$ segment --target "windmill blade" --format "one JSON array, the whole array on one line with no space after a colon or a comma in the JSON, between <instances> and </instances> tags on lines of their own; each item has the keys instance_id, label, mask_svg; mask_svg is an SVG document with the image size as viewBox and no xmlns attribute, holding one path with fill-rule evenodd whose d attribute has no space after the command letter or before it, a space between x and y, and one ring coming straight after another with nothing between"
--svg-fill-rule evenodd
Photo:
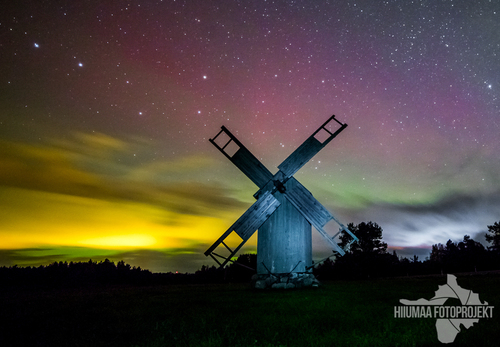
<instances>
[{"instance_id":1,"label":"windmill blade","mask_svg":"<svg viewBox=\"0 0 500 347\"><path fill-rule=\"evenodd\" d=\"M280 202L269 192L265 192L218 240L205 252L206 256L214 254L213 251L222 243L231 253L229 256L225 257L215 254L215 255L225 259L224 263L219 263L221 267L224 266L254 233L269 217L280 205ZM234 250L230 249L223 241L234 231L239 236L241 237L242 241Z\"/></svg>"},{"instance_id":2,"label":"windmill blade","mask_svg":"<svg viewBox=\"0 0 500 347\"><path fill-rule=\"evenodd\" d=\"M300 146L277 167L284 173L286 179L290 178L317 153L324 147L343 130L348 126L340 122L333 115L320 127ZM339 129L333 130L336 125L340 125Z\"/></svg>"},{"instance_id":3,"label":"windmill blade","mask_svg":"<svg viewBox=\"0 0 500 347\"><path fill-rule=\"evenodd\" d=\"M308 221L312 225L317 229L322 229L324 225L334 218L328 210L318 201L314 197L304 186L293 177L288 181L293 181L286 185L290 187L293 182L293 188L286 190L284 196Z\"/></svg>"},{"instance_id":4,"label":"windmill blade","mask_svg":"<svg viewBox=\"0 0 500 347\"><path fill-rule=\"evenodd\" d=\"M337 251L342 257L345 253L345 252L334 240L334 238L331 238L321 227L320 229L316 228L318 231L323 237L332 247L334 251Z\"/></svg>"},{"instance_id":5,"label":"windmill blade","mask_svg":"<svg viewBox=\"0 0 500 347\"><path fill-rule=\"evenodd\" d=\"M260 188L264 187L265 184L272 179L273 175L231 132L226 128L223 125L220 132L212 139L208 140L218 149L252 181Z\"/></svg>"},{"instance_id":6,"label":"windmill blade","mask_svg":"<svg viewBox=\"0 0 500 347\"><path fill-rule=\"evenodd\" d=\"M357 240L357 238L326 209L322 204L317 201L311 193L294 178L293 177L289 180L293 188L286 190L284 196L310 224L314 226L315 228L333 248L336 251L343 255L346 253L334 240L335 236L331 237L325 232L323 228L330 220L334 220L344 229Z\"/></svg>"}]
</instances>

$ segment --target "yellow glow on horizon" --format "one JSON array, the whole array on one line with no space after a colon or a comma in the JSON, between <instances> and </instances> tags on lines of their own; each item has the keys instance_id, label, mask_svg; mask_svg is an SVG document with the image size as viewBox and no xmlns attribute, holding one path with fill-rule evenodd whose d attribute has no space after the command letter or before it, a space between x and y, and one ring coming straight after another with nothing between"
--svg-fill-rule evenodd
<instances>
[{"instance_id":1,"label":"yellow glow on horizon","mask_svg":"<svg viewBox=\"0 0 500 347\"><path fill-rule=\"evenodd\" d=\"M23 189L2 187L1 192L4 198L0 203L0 236L2 249L17 249L35 247L66 246L117 249L141 248L156 249L188 248L198 244L211 244L229 227L231 219L235 217L233 212L223 215L213 216L182 214L167 210L159 206L138 202L122 200L105 200Z\"/></svg>"},{"instance_id":2,"label":"yellow glow on horizon","mask_svg":"<svg viewBox=\"0 0 500 347\"><path fill-rule=\"evenodd\" d=\"M80 241L80 244L84 246L88 246L100 248L102 247L107 248L133 248L137 247L142 248L154 247L157 243L157 239L149 235L135 234L137 235L127 235L107 236L89 239Z\"/></svg>"}]
</instances>

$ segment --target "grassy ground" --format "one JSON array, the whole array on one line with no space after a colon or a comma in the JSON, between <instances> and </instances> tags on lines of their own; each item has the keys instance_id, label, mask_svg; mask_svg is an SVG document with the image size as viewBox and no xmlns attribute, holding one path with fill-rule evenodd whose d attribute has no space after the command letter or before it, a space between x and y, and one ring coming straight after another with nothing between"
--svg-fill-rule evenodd
<instances>
[{"instance_id":1,"label":"grassy ground","mask_svg":"<svg viewBox=\"0 0 500 347\"><path fill-rule=\"evenodd\" d=\"M150 287L119 287L55 290L5 290L0 293L0 346L142 346L146 347L167 346L410 346L444 345L438 342L433 319L394 319L394 305L399 305L399 299L431 298L439 285L445 284L446 277L385 279L368 281L342 281L326 283L319 288L282 291L253 291L245 284L164 286ZM495 317L483 320L468 330L462 329L453 345L495 346L500 338L500 320ZM478 293L481 300L500 308L500 275L457 275L459 285Z\"/></svg>"}]
</instances>

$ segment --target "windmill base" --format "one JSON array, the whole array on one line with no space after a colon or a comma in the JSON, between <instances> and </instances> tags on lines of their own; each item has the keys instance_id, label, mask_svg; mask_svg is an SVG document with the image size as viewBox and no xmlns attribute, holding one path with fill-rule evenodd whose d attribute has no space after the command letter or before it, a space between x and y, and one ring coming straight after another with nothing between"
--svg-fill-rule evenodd
<instances>
[{"instance_id":1,"label":"windmill base","mask_svg":"<svg viewBox=\"0 0 500 347\"><path fill-rule=\"evenodd\" d=\"M312 273L286 273L282 274L255 274L252 278L252 287L258 289L290 289L297 288L314 287L318 287L320 283L315 277Z\"/></svg>"}]
</instances>

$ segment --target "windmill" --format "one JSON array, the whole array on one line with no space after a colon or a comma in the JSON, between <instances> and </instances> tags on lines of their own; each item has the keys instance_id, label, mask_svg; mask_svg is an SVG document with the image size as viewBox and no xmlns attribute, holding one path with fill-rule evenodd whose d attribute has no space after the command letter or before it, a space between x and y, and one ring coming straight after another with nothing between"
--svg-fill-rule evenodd
<instances>
[{"instance_id":1,"label":"windmill","mask_svg":"<svg viewBox=\"0 0 500 347\"><path fill-rule=\"evenodd\" d=\"M333 115L308 138L287 158L278 167L279 171L274 175L223 125L217 135L209 141L220 151L253 182L260 188L254 195L257 200L204 254L211 257L223 268L254 233L258 230L257 260L257 274L260 281L255 282L257 287L264 287L268 286L279 287L278 283L291 287L299 283L311 284L312 270L312 225L336 252L342 256L345 252L334 239L341 231L331 238L323 228L329 221L333 220L352 237L351 243L357 240L356 236L330 213L313 196L293 175L317 153L348 126L340 122ZM236 238L240 243L234 248L230 248L224 241L229 238L234 241L234 234ZM227 255L221 255L220 248Z\"/></svg>"}]
</instances>

